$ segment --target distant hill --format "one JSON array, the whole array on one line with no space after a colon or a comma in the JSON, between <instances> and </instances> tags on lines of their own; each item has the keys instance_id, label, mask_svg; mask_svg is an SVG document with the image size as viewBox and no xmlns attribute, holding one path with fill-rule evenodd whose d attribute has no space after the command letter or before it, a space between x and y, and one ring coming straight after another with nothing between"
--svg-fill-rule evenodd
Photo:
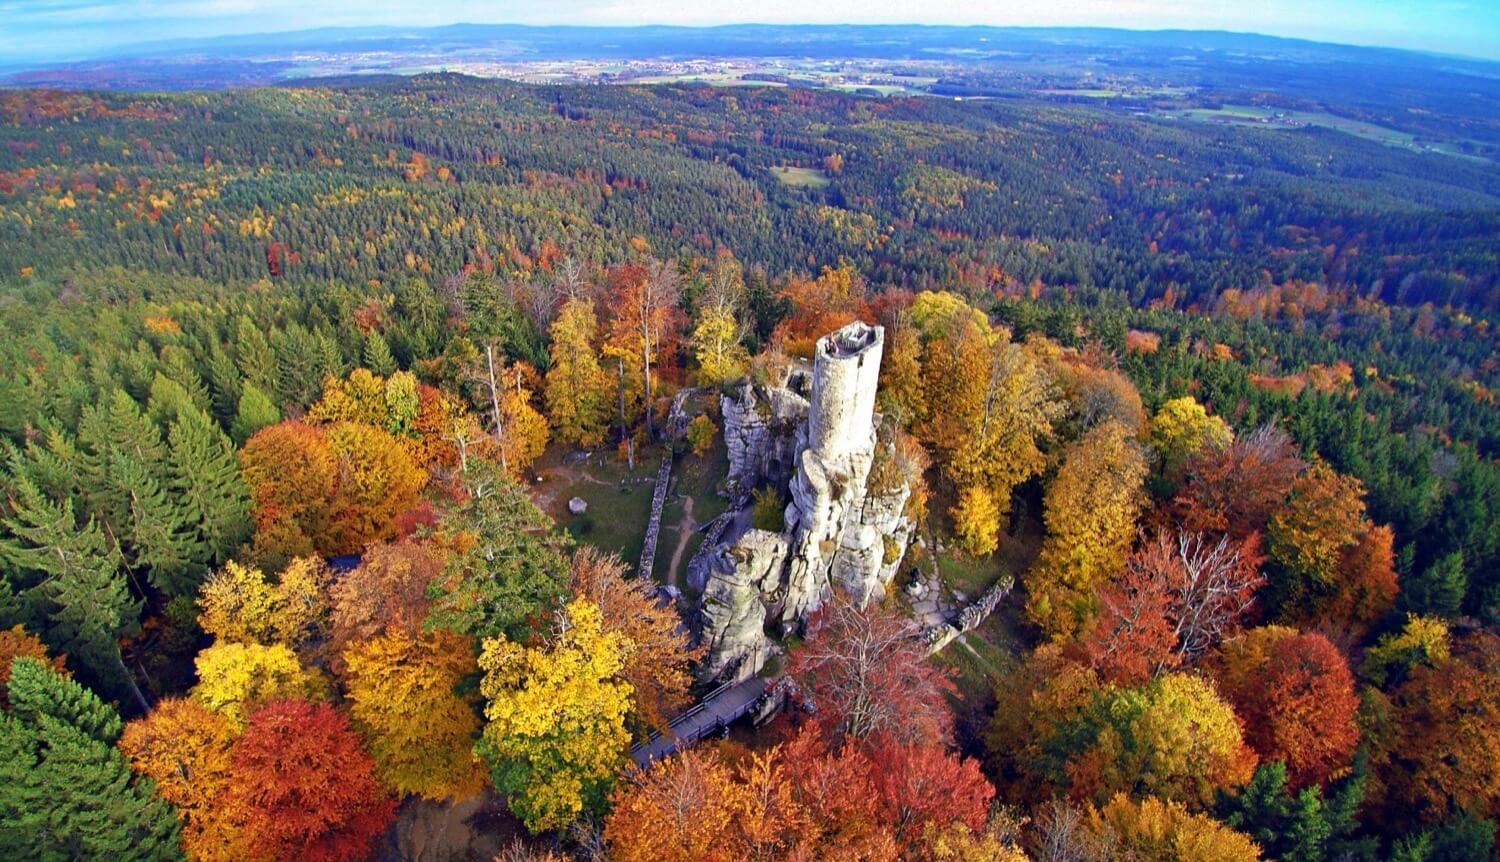
<instances>
[{"instance_id":1,"label":"distant hill","mask_svg":"<svg viewBox=\"0 0 1500 862\"><path fill-rule=\"evenodd\" d=\"M965 64L1051 62L1091 64L1103 69L1212 66L1234 62L1308 66L1348 65L1374 69L1395 65L1405 70L1500 78L1500 63L1390 49L1347 46L1251 34L1210 31L1138 31L1098 28L1039 28L895 25L736 25L702 28L668 26L590 27L458 24L431 28L386 27L334 28L144 43L78 63L11 67L3 80L11 86L135 89L222 88L283 80L315 61L350 71L399 71L408 60L444 57L472 62L788 57L807 59L943 60Z\"/></svg>"}]
</instances>

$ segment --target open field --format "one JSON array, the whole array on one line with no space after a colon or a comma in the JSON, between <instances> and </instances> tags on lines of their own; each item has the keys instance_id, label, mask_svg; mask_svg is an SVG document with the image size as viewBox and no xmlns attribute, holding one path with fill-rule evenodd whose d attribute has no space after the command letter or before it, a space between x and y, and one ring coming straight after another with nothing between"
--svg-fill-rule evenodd
<instances>
[{"instance_id":1,"label":"open field","mask_svg":"<svg viewBox=\"0 0 1500 862\"><path fill-rule=\"evenodd\" d=\"M800 187L819 188L827 186L830 182L826 175L820 170L811 168L795 167L771 167L771 171L779 181L788 186Z\"/></svg>"},{"instance_id":2,"label":"open field","mask_svg":"<svg viewBox=\"0 0 1500 862\"><path fill-rule=\"evenodd\" d=\"M1296 129L1310 127L1326 128L1387 145L1413 149L1425 149L1412 134L1324 112L1296 111L1246 105L1226 105L1216 109L1196 108L1163 112L1159 116L1168 119L1264 126L1275 129Z\"/></svg>"}]
</instances>

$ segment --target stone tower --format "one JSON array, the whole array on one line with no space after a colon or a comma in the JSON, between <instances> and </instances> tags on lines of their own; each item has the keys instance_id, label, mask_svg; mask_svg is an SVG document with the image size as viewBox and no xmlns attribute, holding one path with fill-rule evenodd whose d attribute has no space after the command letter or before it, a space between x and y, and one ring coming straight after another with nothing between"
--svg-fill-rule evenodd
<instances>
[{"instance_id":1,"label":"stone tower","mask_svg":"<svg viewBox=\"0 0 1500 862\"><path fill-rule=\"evenodd\" d=\"M846 459L871 448L874 434L874 411L883 346L883 328L855 322L819 339L816 343L807 446L824 462L829 463Z\"/></svg>"},{"instance_id":2,"label":"stone tower","mask_svg":"<svg viewBox=\"0 0 1500 862\"><path fill-rule=\"evenodd\" d=\"M785 518L791 541L782 624L794 626L828 600L836 576L863 602L873 590L861 582L874 578L862 574L869 566L863 562L873 548L877 571L883 540L860 516L876 442L874 406L883 346L883 327L854 322L817 340L806 441L797 459L797 468L790 485L792 499Z\"/></svg>"}]
</instances>

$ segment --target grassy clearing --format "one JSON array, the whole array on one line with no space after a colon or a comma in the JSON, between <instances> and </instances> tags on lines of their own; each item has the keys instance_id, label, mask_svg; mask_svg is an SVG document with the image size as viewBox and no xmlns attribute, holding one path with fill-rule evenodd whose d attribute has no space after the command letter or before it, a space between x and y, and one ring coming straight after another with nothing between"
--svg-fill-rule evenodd
<instances>
[{"instance_id":1,"label":"grassy clearing","mask_svg":"<svg viewBox=\"0 0 1500 862\"><path fill-rule=\"evenodd\" d=\"M779 181L788 186L797 187L819 188L826 187L830 181L821 170L811 168L795 167L772 167L771 171Z\"/></svg>"},{"instance_id":2,"label":"grassy clearing","mask_svg":"<svg viewBox=\"0 0 1500 862\"><path fill-rule=\"evenodd\" d=\"M637 454L635 470L631 470L612 452L596 452L584 461L570 462L565 458L572 450L554 446L534 466L540 481L531 484L532 495L537 504L578 540L618 554L633 567L639 560L653 492L652 483L643 480L654 476L659 465L660 451L653 448ZM575 495L589 503L584 515L575 516L568 512L567 503Z\"/></svg>"}]
</instances>

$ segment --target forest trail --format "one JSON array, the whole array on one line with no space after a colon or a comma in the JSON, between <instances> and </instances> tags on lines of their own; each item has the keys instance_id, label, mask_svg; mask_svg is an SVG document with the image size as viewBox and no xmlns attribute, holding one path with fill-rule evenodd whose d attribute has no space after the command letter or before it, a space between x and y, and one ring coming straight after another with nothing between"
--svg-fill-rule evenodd
<instances>
[{"instance_id":1,"label":"forest trail","mask_svg":"<svg viewBox=\"0 0 1500 862\"><path fill-rule=\"evenodd\" d=\"M683 514L677 528L679 535L677 544L673 554L665 580L666 584L674 587L678 586L678 574L680 566L690 540L698 525L693 516L694 500L693 496L687 496L684 501Z\"/></svg>"}]
</instances>

